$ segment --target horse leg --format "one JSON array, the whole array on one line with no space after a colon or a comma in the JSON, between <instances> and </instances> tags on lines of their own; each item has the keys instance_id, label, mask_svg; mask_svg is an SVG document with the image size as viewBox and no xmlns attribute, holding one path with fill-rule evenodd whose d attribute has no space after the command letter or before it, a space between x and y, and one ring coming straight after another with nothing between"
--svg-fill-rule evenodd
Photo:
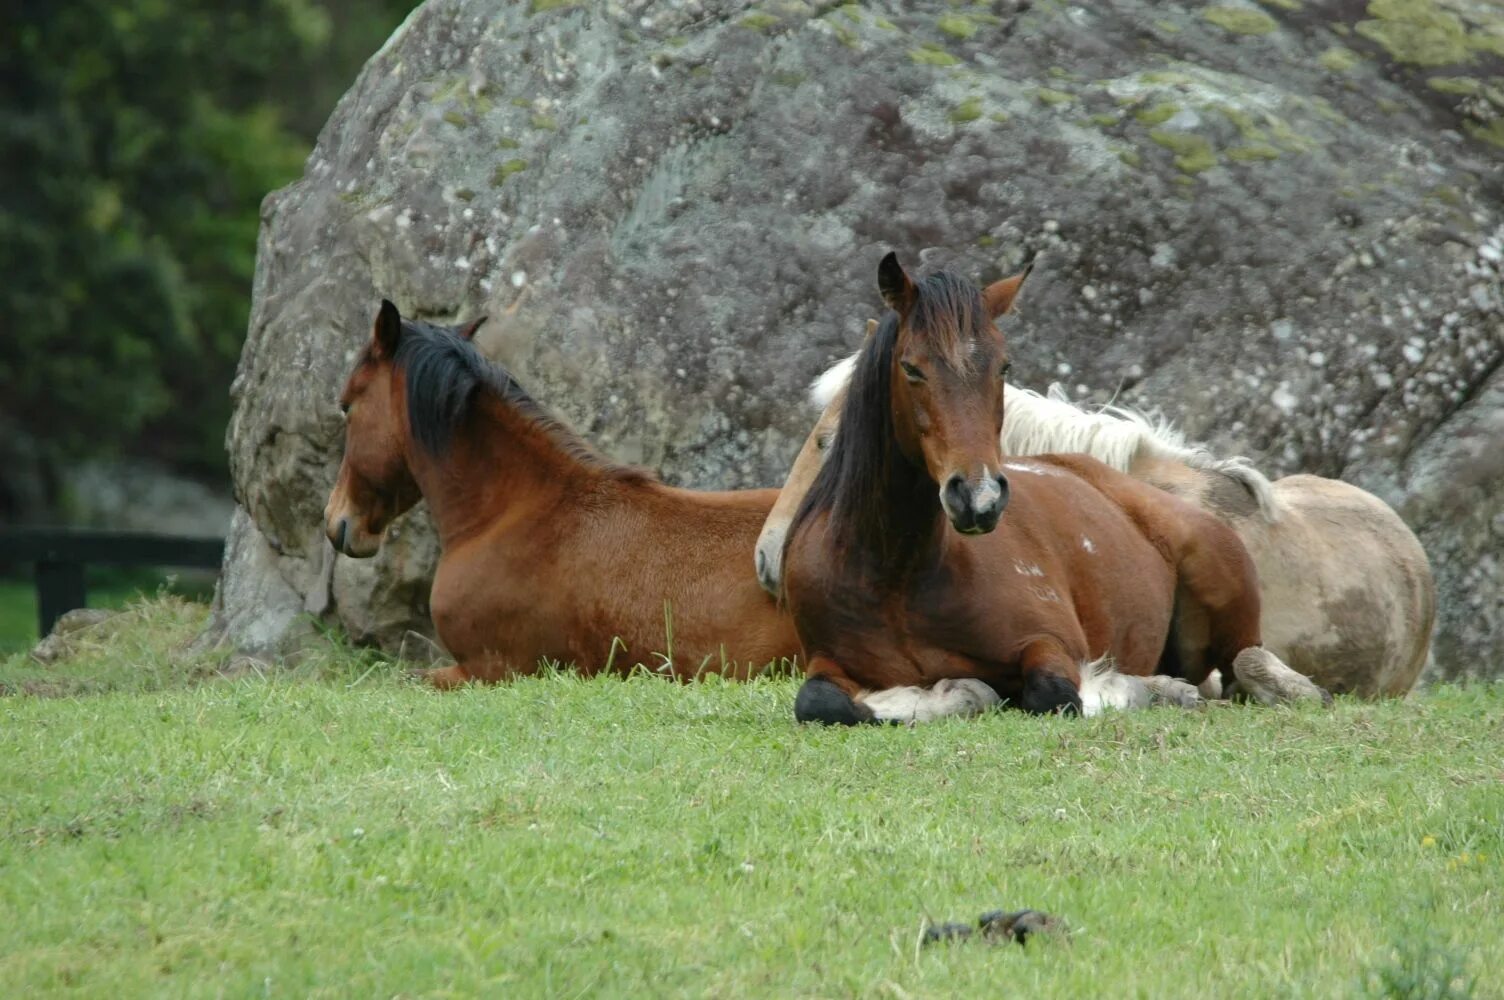
<instances>
[{"instance_id":1,"label":"horse leg","mask_svg":"<svg viewBox=\"0 0 1504 1000\"><path fill-rule=\"evenodd\" d=\"M873 711L855 700L861 689L834 661L824 657L813 657L807 667L807 678L797 694L795 704L795 717L797 722L811 722L829 725L854 725L876 721Z\"/></svg>"},{"instance_id":2,"label":"horse leg","mask_svg":"<svg viewBox=\"0 0 1504 1000\"><path fill-rule=\"evenodd\" d=\"M488 658L462 660L449 666L419 672L423 680L437 690L451 690L472 682L485 683L498 683L534 674L537 670L536 662L529 668L517 668L504 661Z\"/></svg>"},{"instance_id":3,"label":"horse leg","mask_svg":"<svg viewBox=\"0 0 1504 1000\"><path fill-rule=\"evenodd\" d=\"M1261 703L1272 704L1301 700L1320 700L1329 704L1332 696L1263 648L1260 624L1261 609L1256 570L1247 551L1230 528L1206 514L1204 531L1193 536L1179 558L1178 628L1182 662L1188 667L1188 680L1196 684L1204 683L1213 670L1220 670L1224 683L1232 679Z\"/></svg>"},{"instance_id":4,"label":"horse leg","mask_svg":"<svg viewBox=\"0 0 1504 1000\"><path fill-rule=\"evenodd\" d=\"M1067 713L1082 714L1083 706L1080 688L1080 669L1077 663L1055 639L1037 640L1025 647L1020 656L1020 665L1023 676L1023 685L1018 704L1024 711L1036 714Z\"/></svg>"},{"instance_id":5,"label":"horse leg","mask_svg":"<svg viewBox=\"0 0 1504 1000\"><path fill-rule=\"evenodd\" d=\"M472 678L457 664L444 667L420 671L419 674L426 683L437 690L452 690L465 684Z\"/></svg>"},{"instance_id":6,"label":"horse leg","mask_svg":"<svg viewBox=\"0 0 1504 1000\"><path fill-rule=\"evenodd\" d=\"M1162 675L1142 677L1118 673L1106 657L1081 666L1082 679L1079 691L1083 717L1093 717L1109 709L1126 710L1138 709L1160 704L1174 705L1185 708L1200 708L1204 702L1195 687L1178 679Z\"/></svg>"},{"instance_id":7,"label":"horse leg","mask_svg":"<svg viewBox=\"0 0 1504 1000\"><path fill-rule=\"evenodd\" d=\"M863 689L848 677L832 659L817 657L811 661L809 675L796 697L795 708L796 721L840 725L854 725L864 723L918 723L953 715L968 716L980 714L998 704L1001 699L989 685L974 678L945 678L930 687L905 686L873 691Z\"/></svg>"},{"instance_id":8,"label":"horse leg","mask_svg":"<svg viewBox=\"0 0 1504 1000\"><path fill-rule=\"evenodd\" d=\"M981 714L999 704L1001 699L993 688L982 681L972 678L944 678L929 687L908 686L861 693L856 700L873 713L874 721L911 722L926 722L949 716L972 716Z\"/></svg>"}]
</instances>

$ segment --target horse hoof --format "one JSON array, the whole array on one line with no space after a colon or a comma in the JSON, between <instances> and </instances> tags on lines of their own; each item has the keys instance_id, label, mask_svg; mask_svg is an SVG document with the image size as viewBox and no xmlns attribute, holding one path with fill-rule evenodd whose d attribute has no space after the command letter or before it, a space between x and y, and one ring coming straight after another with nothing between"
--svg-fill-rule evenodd
<instances>
[{"instance_id":1,"label":"horse hoof","mask_svg":"<svg viewBox=\"0 0 1504 1000\"><path fill-rule=\"evenodd\" d=\"M1303 675L1288 666L1267 650L1260 647L1251 647L1240 652L1234 660L1233 669L1238 688L1254 700L1267 705L1306 701L1319 701L1328 708L1333 703L1331 694Z\"/></svg>"},{"instance_id":2,"label":"horse hoof","mask_svg":"<svg viewBox=\"0 0 1504 1000\"><path fill-rule=\"evenodd\" d=\"M818 676L807 679L798 692L794 709L796 721L802 723L819 723L829 725L855 725L873 721L873 714L870 709L858 704L843 690L827 677Z\"/></svg>"},{"instance_id":3,"label":"horse hoof","mask_svg":"<svg viewBox=\"0 0 1504 1000\"><path fill-rule=\"evenodd\" d=\"M1018 706L1025 711L1035 714L1082 714L1082 703L1078 689L1067 679L1054 674L1035 671L1026 676Z\"/></svg>"},{"instance_id":4,"label":"horse hoof","mask_svg":"<svg viewBox=\"0 0 1504 1000\"><path fill-rule=\"evenodd\" d=\"M982 935L987 941L995 943L1013 940L1022 946L1030 935L1055 932L1062 928L1060 919L1036 910L1011 911L996 910L982 915L979 919Z\"/></svg>"},{"instance_id":5,"label":"horse hoof","mask_svg":"<svg viewBox=\"0 0 1504 1000\"><path fill-rule=\"evenodd\" d=\"M947 943L968 939L972 933L972 928L967 924L956 922L951 922L938 925L930 925L924 930L923 943L926 945L943 942Z\"/></svg>"},{"instance_id":6,"label":"horse hoof","mask_svg":"<svg viewBox=\"0 0 1504 1000\"><path fill-rule=\"evenodd\" d=\"M450 690L461 686L468 682L470 678L457 664L435 669L417 671L417 676L428 685L438 690Z\"/></svg>"}]
</instances>

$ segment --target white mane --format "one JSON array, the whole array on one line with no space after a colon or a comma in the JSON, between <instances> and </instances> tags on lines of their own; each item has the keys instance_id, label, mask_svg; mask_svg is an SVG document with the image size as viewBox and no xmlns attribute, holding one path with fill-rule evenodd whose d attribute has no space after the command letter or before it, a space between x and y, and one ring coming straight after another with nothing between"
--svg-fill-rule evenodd
<instances>
[{"instance_id":1,"label":"white mane","mask_svg":"<svg viewBox=\"0 0 1504 1000\"><path fill-rule=\"evenodd\" d=\"M1059 384L1051 385L1047 396L1009 384L1006 390L1006 417L1000 441L1005 455L1022 456L1056 453L1084 453L1126 474L1138 456L1167 460L1225 475L1243 486L1254 498L1262 515L1271 522L1279 519L1279 506L1269 480L1244 457L1218 458L1203 445L1187 444L1183 435L1166 420L1154 420L1138 411L1109 404L1092 413L1069 401ZM848 383L855 365L855 354L833 365L810 385L810 399L823 410Z\"/></svg>"}]
</instances>

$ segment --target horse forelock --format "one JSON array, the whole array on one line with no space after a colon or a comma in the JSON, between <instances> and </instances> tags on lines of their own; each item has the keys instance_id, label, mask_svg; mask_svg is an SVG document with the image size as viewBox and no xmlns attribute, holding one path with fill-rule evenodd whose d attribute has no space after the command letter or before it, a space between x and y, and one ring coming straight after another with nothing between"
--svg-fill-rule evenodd
<instances>
[{"instance_id":1,"label":"horse forelock","mask_svg":"<svg viewBox=\"0 0 1504 1000\"><path fill-rule=\"evenodd\" d=\"M946 364L959 373L968 374L974 370L980 343L979 333L992 322L985 307L980 290L972 283L950 271L940 270L916 282L916 299L907 319L906 325L910 335L924 340Z\"/></svg>"}]
</instances>

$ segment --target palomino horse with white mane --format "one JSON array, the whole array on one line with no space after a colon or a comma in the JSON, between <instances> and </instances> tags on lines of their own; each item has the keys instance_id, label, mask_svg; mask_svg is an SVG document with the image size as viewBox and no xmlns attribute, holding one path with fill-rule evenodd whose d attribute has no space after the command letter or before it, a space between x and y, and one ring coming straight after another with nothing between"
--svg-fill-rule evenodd
<instances>
[{"instance_id":1,"label":"palomino horse with white mane","mask_svg":"<svg viewBox=\"0 0 1504 1000\"><path fill-rule=\"evenodd\" d=\"M1056 386L1045 396L1009 385L1001 445L1004 455L1020 457L1052 453L1084 453L1130 475L1183 498L1225 521L1239 535L1257 566L1261 595L1263 644L1283 661L1329 691L1366 697L1401 696L1411 689L1427 660L1435 610L1435 586L1426 556L1414 534L1384 501L1343 481L1296 474L1271 482L1242 458L1218 458L1202 446L1190 445L1171 427L1119 406L1088 413L1068 401ZM839 425L841 409L858 355L851 355L820 376L811 387L812 400L824 410L795 461L756 546L756 565L760 581L772 594L779 591L783 548L790 522L821 467ZM868 321L869 338L877 323Z\"/></svg>"},{"instance_id":2,"label":"palomino horse with white mane","mask_svg":"<svg viewBox=\"0 0 1504 1000\"><path fill-rule=\"evenodd\" d=\"M1176 672L1195 685L1216 669L1277 701L1265 680L1278 673L1295 675L1261 646L1259 597L1254 564L1235 533L1211 514L1083 455L1059 455L1006 463L1000 451L1008 354L994 319L1009 308L1023 277L1000 281L983 290L944 270L915 283L890 252L879 265L879 286L889 310L858 355L834 443L790 525L783 559L785 599L809 662L795 709L800 720L847 724L978 712L1003 697L1031 712L1083 711L1083 684L1105 658L1124 677L1151 678L1171 659Z\"/></svg>"}]
</instances>

